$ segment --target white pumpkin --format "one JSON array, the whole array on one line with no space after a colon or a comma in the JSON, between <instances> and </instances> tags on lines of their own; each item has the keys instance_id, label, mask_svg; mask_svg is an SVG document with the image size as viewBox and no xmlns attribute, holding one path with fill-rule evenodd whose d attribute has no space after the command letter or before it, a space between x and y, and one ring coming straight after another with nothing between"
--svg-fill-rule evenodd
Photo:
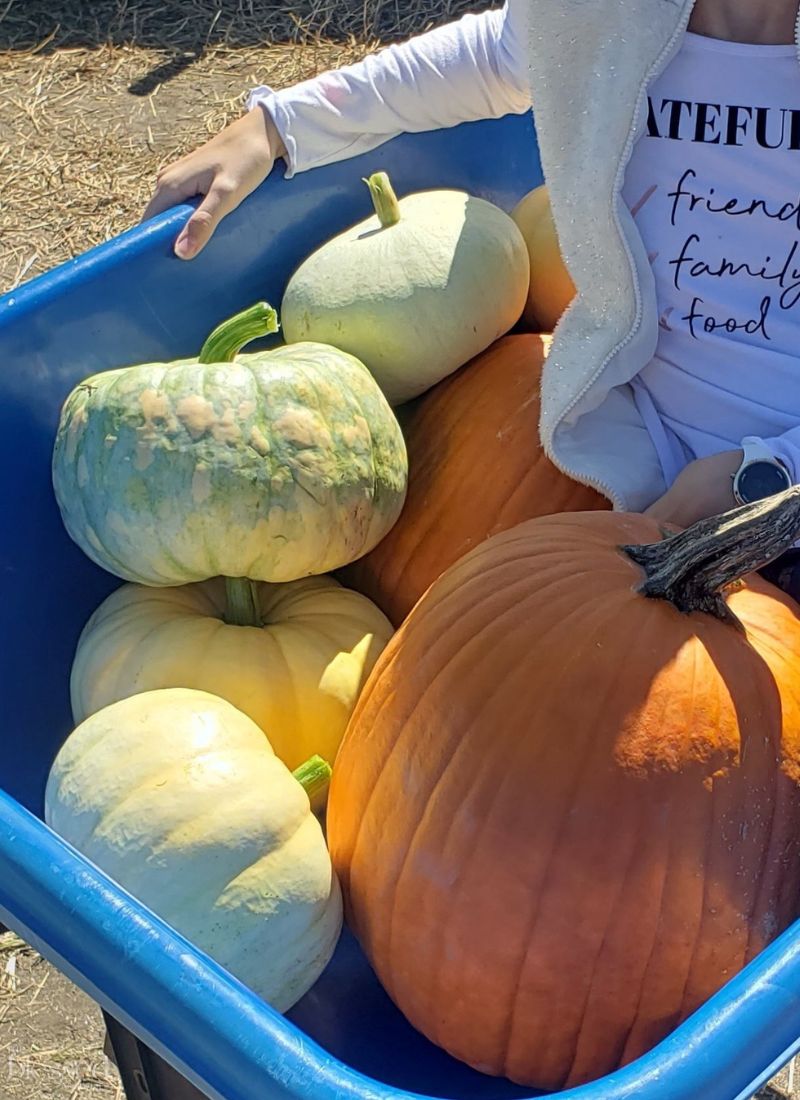
<instances>
[{"instance_id":1,"label":"white pumpkin","mask_svg":"<svg viewBox=\"0 0 800 1100\"><path fill-rule=\"evenodd\" d=\"M45 819L53 829L127 890L277 1009L284 1012L312 986L333 954L342 926L342 902L319 822L311 812L307 791L275 755L259 727L229 703L208 693L178 688L143 693L111 705L86 720L69 736L54 762L46 788ZM320 778L313 764L303 776L309 787Z\"/></svg>"},{"instance_id":2,"label":"white pumpkin","mask_svg":"<svg viewBox=\"0 0 800 1100\"><path fill-rule=\"evenodd\" d=\"M81 634L72 668L71 687L73 718L76 724L103 707L133 694L168 687L196 688L225 698L255 721L267 735L276 754L291 770L316 753L332 763L364 682L394 631L384 614L364 596L341 586L335 579L323 575L280 584L214 580L172 588L154 588L131 584L121 586L96 609ZM231 598L244 586L253 603L236 617Z\"/></svg>"},{"instance_id":3,"label":"white pumpkin","mask_svg":"<svg viewBox=\"0 0 800 1100\"><path fill-rule=\"evenodd\" d=\"M509 216L492 203L456 190L437 190L412 194L398 201L384 172L367 179L376 213L324 244L301 264L288 283L280 312L286 342L318 341L356 355L368 367L391 404L396 405L419 395L493 343L519 320L528 298L529 256L521 232Z\"/></svg>"}]
</instances>

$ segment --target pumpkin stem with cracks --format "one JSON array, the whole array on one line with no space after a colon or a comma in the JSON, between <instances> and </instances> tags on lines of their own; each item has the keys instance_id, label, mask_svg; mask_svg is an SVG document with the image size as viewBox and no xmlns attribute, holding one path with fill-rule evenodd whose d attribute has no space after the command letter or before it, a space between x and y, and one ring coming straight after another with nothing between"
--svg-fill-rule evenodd
<instances>
[{"instance_id":1,"label":"pumpkin stem with cracks","mask_svg":"<svg viewBox=\"0 0 800 1100\"><path fill-rule=\"evenodd\" d=\"M225 615L225 622L231 625L260 627L263 625L260 610L256 583L247 578L238 578L224 577L225 583L227 607Z\"/></svg>"},{"instance_id":2,"label":"pumpkin stem with cracks","mask_svg":"<svg viewBox=\"0 0 800 1100\"><path fill-rule=\"evenodd\" d=\"M753 503L747 504L723 514L699 521L680 533L670 535L659 543L622 546L621 550L644 569L645 580L636 591L647 597L666 599L682 612L703 611L742 630L743 626L726 604L722 594L725 587L771 562L791 546L800 532L800 485Z\"/></svg>"},{"instance_id":3,"label":"pumpkin stem with cracks","mask_svg":"<svg viewBox=\"0 0 800 1100\"><path fill-rule=\"evenodd\" d=\"M386 172L377 172L362 181L367 184L376 214L383 228L388 228L398 223L401 219L401 214L399 202Z\"/></svg>"},{"instance_id":4,"label":"pumpkin stem with cracks","mask_svg":"<svg viewBox=\"0 0 800 1100\"><path fill-rule=\"evenodd\" d=\"M277 313L267 302L259 302L247 309L225 320L212 331L203 345L198 358L198 363L205 364L232 362L243 346L255 339L275 333L279 328Z\"/></svg>"},{"instance_id":5,"label":"pumpkin stem with cracks","mask_svg":"<svg viewBox=\"0 0 800 1100\"><path fill-rule=\"evenodd\" d=\"M302 785L308 796L310 801L313 801L314 797L324 792L329 784L332 771L331 767L320 755L315 755L293 771L293 776Z\"/></svg>"}]
</instances>

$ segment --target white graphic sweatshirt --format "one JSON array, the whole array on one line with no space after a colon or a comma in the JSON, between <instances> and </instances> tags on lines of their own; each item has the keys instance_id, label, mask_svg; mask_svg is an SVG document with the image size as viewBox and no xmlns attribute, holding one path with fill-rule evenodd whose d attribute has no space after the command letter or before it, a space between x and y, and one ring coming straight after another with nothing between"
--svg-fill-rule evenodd
<instances>
[{"instance_id":1,"label":"white graphic sweatshirt","mask_svg":"<svg viewBox=\"0 0 800 1100\"><path fill-rule=\"evenodd\" d=\"M664 491L691 459L738 448L743 436L760 436L800 482L800 78L795 46L760 46L729 43L685 33L663 66L642 87L647 109L621 176L621 198L641 237L653 277L657 322L656 346L625 386L656 455L644 484L627 493L610 478L595 479L559 456L549 433L551 456L568 472L606 492L618 507L644 507ZM276 93L261 87L251 94L250 107L261 102L272 115L286 143L289 174L367 151L398 134L452 126L464 121L526 111L530 106L528 6L512 2L502 9L471 16L376 54L363 62ZM562 417L565 436L579 417ZM579 439L575 454L588 449Z\"/></svg>"}]
</instances>

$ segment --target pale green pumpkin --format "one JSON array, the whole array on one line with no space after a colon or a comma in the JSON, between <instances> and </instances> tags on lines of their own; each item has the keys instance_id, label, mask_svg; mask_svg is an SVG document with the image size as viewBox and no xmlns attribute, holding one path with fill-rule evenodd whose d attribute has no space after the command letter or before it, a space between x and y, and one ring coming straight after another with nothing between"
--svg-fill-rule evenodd
<instances>
[{"instance_id":1,"label":"pale green pumpkin","mask_svg":"<svg viewBox=\"0 0 800 1100\"><path fill-rule=\"evenodd\" d=\"M95 562L124 579L163 587L220 575L278 582L330 571L360 557L380 541L397 519L404 502L408 461L399 424L369 372L356 358L327 346L309 342L267 351L238 355L243 343L277 329L275 312L262 302L215 329L198 358L112 370L89 378L72 392L64 405L54 451L52 480L67 532Z\"/></svg>"},{"instance_id":2,"label":"pale green pumpkin","mask_svg":"<svg viewBox=\"0 0 800 1100\"><path fill-rule=\"evenodd\" d=\"M386 173L376 173L367 180L376 213L327 242L301 264L289 281L280 310L286 341L321 340L356 355L372 372L391 404L397 405L418 396L492 344L518 321L526 304L529 282L529 260L524 238L512 218L494 204L458 190L433 190L411 194L398 201Z\"/></svg>"}]
</instances>

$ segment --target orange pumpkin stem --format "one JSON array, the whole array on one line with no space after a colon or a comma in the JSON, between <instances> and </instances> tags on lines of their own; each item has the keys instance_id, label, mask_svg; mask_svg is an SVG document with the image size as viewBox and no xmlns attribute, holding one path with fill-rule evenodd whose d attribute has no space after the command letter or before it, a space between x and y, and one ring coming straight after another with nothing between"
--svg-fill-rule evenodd
<instances>
[{"instance_id":1,"label":"orange pumpkin stem","mask_svg":"<svg viewBox=\"0 0 800 1100\"><path fill-rule=\"evenodd\" d=\"M728 607L722 594L725 587L772 561L791 546L800 532L800 484L762 500L698 522L679 534L668 535L659 543L619 548L645 570L645 579L637 591L647 597L665 599L682 612L703 611L744 631L744 627Z\"/></svg>"}]
</instances>

